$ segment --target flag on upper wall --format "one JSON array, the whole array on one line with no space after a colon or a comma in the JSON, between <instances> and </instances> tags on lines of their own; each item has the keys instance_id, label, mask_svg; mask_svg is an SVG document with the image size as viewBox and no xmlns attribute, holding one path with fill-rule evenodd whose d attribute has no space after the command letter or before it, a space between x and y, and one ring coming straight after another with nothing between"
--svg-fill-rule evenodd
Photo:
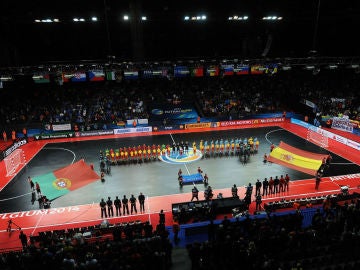
<instances>
[{"instance_id":1,"label":"flag on upper wall","mask_svg":"<svg viewBox=\"0 0 360 270\"><path fill-rule=\"evenodd\" d=\"M139 76L139 72L137 70L134 70L130 71L124 71L124 78L127 79L137 79Z\"/></svg>"},{"instance_id":2,"label":"flag on upper wall","mask_svg":"<svg viewBox=\"0 0 360 270\"><path fill-rule=\"evenodd\" d=\"M268 75L276 74L278 71L278 64L274 63L269 63L271 64L266 64L265 69L265 74L270 74Z\"/></svg>"},{"instance_id":3,"label":"flag on upper wall","mask_svg":"<svg viewBox=\"0 0 360 270\"><path fill-rule=\"evenodd\" d=\"M263 74L265 69L267 69L262 65L252 65L251 68L251 74Z\"/></svg>"},{"instance_id":4,"label":"flag on upper wall","mask_svg":"<svg viewBox=\"0 0 360 270\"><path fill-rule=\"evenodd\" d=\"M105 79L105 74L103 70L99 69L95 70L90 70L88 71L88 75L89 81L104 81Z\"/></svg>"},{"instance_id":5,"label":"flag on upper wall","mask_svg":"<svg viewBox=\"0 0 360 270\"><path fill-rule=\"evenodd\" d=\"M234 65L232 64L225 64L221 66L222 70L222 74L225 76L235 75L234 74Z\"/></svg>"},{"instance_id":6,"label":"flag on upper wall","mask_svg":"<svg viewBox=\"0 0 360 270\"><path fill-rule=\"evenodd\" d=\"M50 74L48 73L44 73L40 72L42 73L34 73L32 77L33 81L36 83L50 83Z\"/></svg>"},{"instance_id":7,"label":"flag on upper wall","mask_svg":"<svg viewBox=\"0 0 360 270\"><path fill-rule=\"evenodd\" d=\"M85 82L86 80L86 75L85 71L76 71L73 75L73 77L71 79L72 82Z\"/></svg>"},{"instance_id":8,"label":"flag on upper wall","mask_svg":"<svg viewBox=\"0 0 360 270\"><path fill-rule=\"evenodd\" d=\"M210 66L208 66L206 72L208 76L219 76L219 67L214 65Z\"/></svg>"},{"instance_id":9,"label":"flag on upper wall","mask_svg":"<svg viewBox=\"0 0 360 270\"><path fill-rule=\"evenodd\" d=\"M72 71L66 71L62 72L62 82L66 83L71 81L69 80L74 76L74 72Z\"/></svg>"},{"instance_id":10,"label":"flag on upper wall","mask_svg":"<svg viewBox=\"0 0 360 270\"><path fill-rule=\"evenodd\" d=\"M247 65L238 65L234 67L234 71L236 75L248 75L250 70L250 67Z\"/></svg>"},{"instance_id":11,"label":"flag on upper wall","mask_svg":"<svg viewBox=\"0 0 360 270\"><path fill-rule=\"evenodd\" d=\"M203 77L204 75L204 70L203 66L198 66L200 67L194 67L190 68L190 73L192 77Z\"/></svg>"},{"instance_id":12,"label":"flag on upper wall","mask_svg":"<svg viewBox=\"0 0 360 270\"><path fill-rule=\"evenodd\" d=\"M174 69L174 77L185 77L189 75L190 73L190 71L188 67L186 66L175 66Z\"/></svg>"},{"instance_id":13,"label":"flag on upper wall","mask_svg":"<svg viewBox=\"0 0 360 270\"><path fill-rule=\"evenodd\" d=\"M106 80L110 81L114 81L116 79L115 75L115 71L113 70L109 70L107 71L106 72Z\"/></svg>"}]
</instances>

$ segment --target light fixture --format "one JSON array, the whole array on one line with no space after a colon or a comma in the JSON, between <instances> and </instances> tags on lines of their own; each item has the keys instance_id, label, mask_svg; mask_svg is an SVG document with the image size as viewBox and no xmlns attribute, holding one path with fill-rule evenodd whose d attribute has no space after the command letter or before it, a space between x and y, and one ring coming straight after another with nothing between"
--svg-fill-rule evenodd
<instances>
[{"instance_id":1,"label":"light fixture","mask_svg":"<svg viewBox=\"0 0 360 270\"><path fill-rule=\"evenodd\" d=\"M128 15L124 15L123 18L125 21L129 20L129 16Z\"/></svg>"}]
</instances>

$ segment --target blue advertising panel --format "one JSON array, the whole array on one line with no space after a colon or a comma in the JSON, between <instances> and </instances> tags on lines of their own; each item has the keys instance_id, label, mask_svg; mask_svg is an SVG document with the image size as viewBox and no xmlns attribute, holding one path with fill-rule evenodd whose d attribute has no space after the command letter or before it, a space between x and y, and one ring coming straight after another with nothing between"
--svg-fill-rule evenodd
<instances>
[{"instance_id":1,"label":"blue advertising panel","mask_svg":"<svg viewBox=\"0 0 360 270\"><path fill-rule=\"evenodd\" d=\"M169 119L173 120L182 119L197 118L198 114L196 110L193 105L189 104L179 104L175 105L169 104L161 104L156 106L153 106L150 110L150 118L154 120L165 119Z\"/></svg>"}]
</instances>

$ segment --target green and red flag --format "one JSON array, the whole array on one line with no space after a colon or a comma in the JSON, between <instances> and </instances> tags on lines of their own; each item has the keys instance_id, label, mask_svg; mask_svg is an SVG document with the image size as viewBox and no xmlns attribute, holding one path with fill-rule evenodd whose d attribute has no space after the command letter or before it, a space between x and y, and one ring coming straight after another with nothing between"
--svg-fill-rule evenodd
<instances>
[{"instance_id":1,"label":"green and red flag","mask_svg":"<svg viewBox=\"0 0 360 270\"><path fill-rule=\"evenodd\" d=\"M33 177L33 181L39 183L42 195L45 195L50 201L64 195L71 191L75 190L93 182L100 179L100 176L92 169L90 165L86 164L84 159L65 167L43 175Z\"/></svg>"}]
</instances>

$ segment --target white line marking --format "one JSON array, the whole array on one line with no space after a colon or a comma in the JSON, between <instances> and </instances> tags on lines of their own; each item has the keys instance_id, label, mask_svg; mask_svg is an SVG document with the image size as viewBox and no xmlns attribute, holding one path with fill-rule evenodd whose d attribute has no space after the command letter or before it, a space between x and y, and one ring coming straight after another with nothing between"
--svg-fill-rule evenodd
<instances>
[{"instance_id":1,"label":"white line marking","mask_svg":"<svg viewBox=\"0 0 360 270\"><path fill-rule=\"evenodd\" d=\"M0 201L5 201L14 199L25 196L31 194L32 194L32 192L28 192L30 193L26 193L21 195L16 196L3 199L0 199Z\"/></svg>"},{"instance_id":2,"label":"white line marking","mask_svg":"<svg viewBox=\"0 0 360 270\"><path fill-rule=\"evenodd\" d=\"M268 135L273 132L279 131L283 131L285 129L280 128L280 129L273 130L268 132L268 133L265 134L265 138L268 143L271 144L273 143L268 139Z\"/></svg>"},{"instance_id":3,"label":"white line marking","mask_svg":"<svg viewBox=\"0 0 360 270\"><path fill-rule=\"evenodd\" d=\"M32 233L30 234L34 234L35 230L37 229L40 222L44 215L45 214L41 214L34 228L33 229Z\"/></svg>"},{"instance_id":4,"label":"white line marking","mask_svg":"<svg viewBox=\"0 0 360 270\"><path fill-rule=\"evenodd\" d=\"M71 150L66 148L50 147L45 147L42 149L49 150L62 150L67 151L73 154L73 159L71 163L72 164L75 162L76 158L76 154Z\"/></svg>"},{"instance_id":5,"label":"white line marking","mask_svg":"<svg viewBox=\"0 0 360 270\"><path fill-rule=\"evenodd\" d=\"M176 144L176 143L171 133L169 133L170 136L174 144ZM185 168L188 173L189 176L190 174L190 173L186 164L184 164Z\"/></svg>"}]
</instances>

